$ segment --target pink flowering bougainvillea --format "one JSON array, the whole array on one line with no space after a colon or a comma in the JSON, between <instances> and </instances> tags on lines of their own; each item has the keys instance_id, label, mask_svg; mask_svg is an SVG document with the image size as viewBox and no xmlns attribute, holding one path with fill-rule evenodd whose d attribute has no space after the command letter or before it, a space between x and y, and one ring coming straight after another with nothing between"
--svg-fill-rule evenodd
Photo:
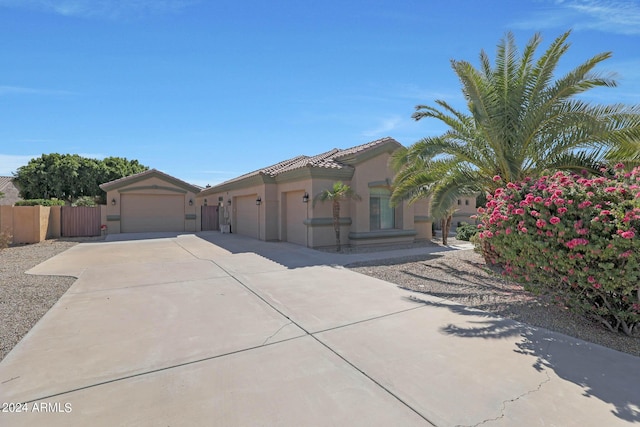
<instances>
[{"instance_id":1,"label":"pink flowering bougainvillea","mask_svg":"<svg viewBox=\"0 0 640 427\"><path fill-rule=\"evenodd\" d=\"M605 176L594 178L560 172L537 179L500 188L487 197L487 207L479 209L480 231L477 237L477 242L488 262L503 265L505 273L525 283L528 289L553 293L567 306L600 322L613 331L621 331L630 336L640 325L640 237L640 167L628 172L616 165L615 171L602 171Z\"/></svg>"}]
</instances>

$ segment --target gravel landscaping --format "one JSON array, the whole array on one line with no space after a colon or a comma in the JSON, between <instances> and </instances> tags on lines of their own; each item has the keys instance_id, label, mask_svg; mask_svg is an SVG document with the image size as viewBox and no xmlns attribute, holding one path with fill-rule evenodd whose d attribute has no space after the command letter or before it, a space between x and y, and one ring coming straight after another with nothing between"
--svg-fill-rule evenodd
<instances>
[{"instance_id":1,"label":"gravel landscaping","mask_svg":"<svg viewBox=\"0 0 640 427\"><path fill-rule=\"evenodd\" d=\"M596 323L585 319L558 305L544 296L535 296L523 290L521 285L505 279L488 269L481 255L471 249L442 252L436 254L399 258L372 262L352 264L347 267L360 273L394 283L403 288L421 292L488 312L533 326L541 327L640 357L640 334L631 337L612 333Z\"/></svg>"},{"instance_id":2,"label":"gravel landscaping","mask_svg":"<svg viewBox=\"0 0 640 427\"><path fill-rule=\"evenodd\" d=\"M37 244L15 246L0 250L0 361L4 358L9 352L66 291L76 279L71 277L51 276L40 276L24 274L26 271L57 254L62 252L78 243L74 241L48 240Z\"/></svg>"}]
</instances>

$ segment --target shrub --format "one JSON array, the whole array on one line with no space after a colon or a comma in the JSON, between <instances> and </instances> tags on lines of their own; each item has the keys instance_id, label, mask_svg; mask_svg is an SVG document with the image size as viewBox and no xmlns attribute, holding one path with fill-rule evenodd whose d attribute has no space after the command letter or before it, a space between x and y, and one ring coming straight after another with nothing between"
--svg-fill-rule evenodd
<instances>
[{"instance_id":1,"label":"shrub","mask_svg":"<svg viewBox=\"0 0 640 427\"><path fill-rule=\"evenodd\" d=\"M3 231L1 232L0 233L0 249L4 249L8 247L11 244L12 240L12 235L7 231Z\"/></svg>"},{"instance_id":2,"label":"shrub","mask_svg":"<svg viewBox=\"0 0 640 427\"><path fill-rule=\"evenodd\" d=\"M88 196L82 196L72 203L72 206L81 206L92 207L96 206L96 202L94 197Z\"/></svg>"},{"instance_id":3,"label":"shrub","mask_svg":"<svg viewBox=\"0 0 640 427\"><path fill-rule=\"evenodd\" d=\"M459 226L457 227L456 234L456 238L460 240L468 241L474 236L478 233L478 229L476 225L472 225L464 222Z\"/></svg>"},{"instance_id":4,"label":"shrub","mask_svg":"<svg viewBox=\"0 0 640 427\"><path fill-rule=\"evenodd\" d=\"M487 261L501 264L507 274L524 283L529 290L553 293L558 300L579 313L596 319L612 331L621 331L630 336L640 323L640 194L640 167L625 173L623 165L617 164L615 170L602 177L592 178L559 172L553 175L518 183L510 183L489 195L486 208L479 208L480 230L477 240Z\"/></svg>"},{"instance_id":5,"label":"shrub","mask_svg":"<svg viewBox=\"0 0 640 427\"><path fill-rule=\"evenodd\" d=\"M26 200L21 200L16 202L14 206L35 206L39 205L44 206L64 206L65 204L64 200L53 199L28 199Z\"/></svg>"}]
</instances>

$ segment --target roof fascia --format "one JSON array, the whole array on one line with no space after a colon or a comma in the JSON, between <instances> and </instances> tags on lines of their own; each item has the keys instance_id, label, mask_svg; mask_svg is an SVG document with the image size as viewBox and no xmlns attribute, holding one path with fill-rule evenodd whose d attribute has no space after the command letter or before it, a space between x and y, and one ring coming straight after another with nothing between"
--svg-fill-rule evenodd
<instances>
[{"instance_id":1,"label":"roof fascia","mask_svg":"<svg viewBox=\"0 0 640 427\"><path fill-rule=\"evenodd\" d=\"M121 179L100 185L100 188L106 191L117 190L123 187L143 181L152 178L158 178L174 185L187 192L200 193L200 188L185 182L162 172L156 170L152 170L146 174L145 172Z\"/></svg>"}]
</instances>

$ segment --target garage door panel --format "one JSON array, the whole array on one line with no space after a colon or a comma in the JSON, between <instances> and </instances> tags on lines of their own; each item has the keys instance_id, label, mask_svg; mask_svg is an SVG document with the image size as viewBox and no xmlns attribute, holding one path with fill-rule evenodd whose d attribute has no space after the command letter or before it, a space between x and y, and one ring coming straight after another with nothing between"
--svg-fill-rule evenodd
<instances>
[{"instance_id":1,"label":"garage door panel","mask_svg":"<svg viewBox=\"0 0 640 427\"><path fill-rule=\"evenodd\" d=\"M306 212L307 204L301 202L305 191L287 192L286 195L286 220L285 224L286 228L286 241L301 245L306 245L306 226L304 223L306 216Z\"/></svg>"},{"instance_id":2,"label":"garage door panel","mask_svg":"<svg viewBox=\"0 0 640 427\"><path fill-rule=\"evenodd\" d=\"M237 197L235 201L236 205L235 213L236 215L236 229L234 232L238 234L254 238L258 238L258 207L256 204L256 195L251 196Z\"/></svg>"},{"instance_id":3,"label":"garage door panel","mask_svg":"<svg viewBox=\"0 0 640 427\"><path fill-rule=\"evenodd\" d=\"M185 229L185 220L184 195L160 195L138 194L123 194L121 198L121 232L164 232L162 231L183 232Z\"/></svg>"}]
</instances>

